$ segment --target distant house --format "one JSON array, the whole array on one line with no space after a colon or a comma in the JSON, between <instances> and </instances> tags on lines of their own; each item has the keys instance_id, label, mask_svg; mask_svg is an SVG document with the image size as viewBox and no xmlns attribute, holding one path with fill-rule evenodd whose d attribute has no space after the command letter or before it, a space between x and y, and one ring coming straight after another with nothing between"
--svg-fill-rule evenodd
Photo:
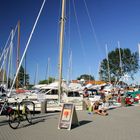
<instances>
[{"instance_id":1,"label":"distant house","mask_svg":"<svg viewBox=\"0 0 140 140\"><path fill-rule=\"evenodd\" d=\"M107 82L101 81L96 81L92 80L94 81L86 81L86 84L98 85L105 84Z\"/></svg>"},{"instance_id":2,"label":"distant house","mask_svg":"<svg viewBox=\"0 0 140 140\"><path fill-rule=\"evenodd\" d=\"M106 83L103 81L97 81L93 80L91 81L87 81L85 82L86 86L88 84L96 85L100 85ZM72 80L72 83L79 83L79 80Z\"/></svg>"},{"instance_id":3,"label":"distant house","mask_svg":"<svg viewBox=\"0 0 140 140\"><path fill-rule=\"evenodd\" d=\"M79 83L79 80L72 80L72 83Z\"/></svg>"}]
</instances>

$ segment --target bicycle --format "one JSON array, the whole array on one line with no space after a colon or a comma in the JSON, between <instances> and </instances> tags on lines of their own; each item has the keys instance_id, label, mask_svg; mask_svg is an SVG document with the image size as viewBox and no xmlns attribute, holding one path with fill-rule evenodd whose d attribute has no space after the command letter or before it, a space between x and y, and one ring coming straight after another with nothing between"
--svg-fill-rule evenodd
<instances>
[{"instance_id":1,"label":"bicycle","mask_svg":"<svg viewBox=\"0 0 140 140\"><path fill-rule=\"evenodd\" d=\"M22 102L18 103L16 103L16 109L12 109L14 110L10 112L9 115L9 119L8 123L9 121L9 126L14 129L17 129L19 126L20 122L25 120L26 119L31 125L32 123L32 114L33 116L34 114L34 106L35 106L33 102L29 101L25 101L23 100ZM32 104L33 110L33 114L31 112L29 108ZM22 110L21 108L22 106Z\"/></svg>"},{"instance_id":2,"label":"bicycle","mask_svg":"<svg viewBox=\"0 0 140 140\"><path fill-rule=\"evenodd\" d=\"M0 115L4 115L8 116L12 111L13 110L11 106L9 105L8 100L5 95L4 97L0 98L1 99L0 102Z\"/></svg>"},{"instance_id":3,"label":"bicycle","mask_svg":"<svg viewBox=\"0 0 140 140\"><path fill-rule=\"evenodd\" d=\"M9 126L13 129L17 129L19 126L20 122L26 119L31 125L32 122L32 115L34 115L35 109L35 105L34 103L30 101L24 100L21 102L15 102L15 105L10 106L8 102L8 97L5 97L3 101L1 102L0 107L0 115L2 114L8 116L8 122ZM29 107L32 106L33 108L33 113L31 113L31 110L30 112ZM22 106L22 110L21 108Z\"/></svg>"}]
</instances>

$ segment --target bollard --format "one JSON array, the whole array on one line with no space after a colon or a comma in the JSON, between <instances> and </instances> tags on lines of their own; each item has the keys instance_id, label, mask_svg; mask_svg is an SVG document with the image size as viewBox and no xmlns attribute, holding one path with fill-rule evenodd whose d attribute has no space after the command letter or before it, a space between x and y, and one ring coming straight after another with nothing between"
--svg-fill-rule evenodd
<instances>
[{"instance_id":1,"label":"bollard","mask_svg":"<svg viewBox=\"0 0 140 140\"><path fill-rule=\"evenodd\" d=\"M41 102L41 113L46 113L47 111L47 100L45 100Z\"/></svg>"},{"instance_id":2,"label":"bollard","mask_svg":"<svg viewBox=\"0 0 140 140\"><path fill-rule=\"evenodd\" d=\"M82 110L87 110L87 107L85 101L83 99L82 106Z\"/></svg>"}]
</instances>

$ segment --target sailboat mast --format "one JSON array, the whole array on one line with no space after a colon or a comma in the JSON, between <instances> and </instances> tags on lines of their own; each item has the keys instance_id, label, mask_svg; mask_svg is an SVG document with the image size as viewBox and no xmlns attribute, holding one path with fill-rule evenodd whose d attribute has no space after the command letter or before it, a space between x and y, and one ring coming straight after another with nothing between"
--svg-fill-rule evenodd
<instances>
[{"instance_id":1,"label":"sailboat mast","mask_svg":"<svg viewBox=\"0 0 140 140\"><path fill-rule=\"evenodd\" d=\"M120 63L121 75L122 77L123 73L122 66L122 62L121 53L120 42L118 40L118 45L119 53Z\"/></svg>"},{"instance_id":2,"label":"sailboat mast","mask_svg":"<svg viewBox=\"0 0 140 140\"><path fill-rule=\"evenodd\" d=\"M11 40L10 44L9 57L8 64L7 77L7 89L9 84L10 86L9 80L10 78L11 66L12 55L13 45L14 31L12 28L11 35Z\"/></svg>"},{"instance_id":3,"label":"sailboat mast","mask_svg":"<svg viewBox=\"0 0 140 140\"><path fill-rule=\"evenodd\" d=\"M108 56L108 49L107 44L105 45L106 49L106 56L107 62L108 74L108 78L110 84L111 82L110 73L110 69Z\"/></svg>"},{"instance_id":4,"label":"sailboat mast","mask_svg":"<svg viewBox=\"0 0 140 140\"><path fill-rule=\"evenodd\" d=\"M72 52L70 48L69 53L69 55L68 68L67 81L67 83L68 85L71 80L71 78L72 64Z\"/></svg>"},{"instance_id":5,"label":"sailboat mast","mask_svg":"<svg viewBox=\"0 0 140 140\"><path fill-rule=\"evenodd\" d=\"M35 86L38 82L38 65L37 63L35 75L34 84Z\"/></svg>"},{"instance_id":6,"label":"sailboat mast","mask_svg":"<svg viewBox=\"0 0 140 140\"><path fill-rule=\"evenodd\" d=\"M27 53L25 54L24 63L25 68L24 71L24 87L28 86L27 85L26 80L26 57Z\"/></svg>"},{"instance_id":7,"label":"sailboat mast","mask_svg":"<svg viewBox=\"0 0 140 140\"><path fill-rule=\"evenodd\" d=\"M18 21L18 36L17 49L17 70L19 65L20 49L20 21ZM17 74L16 84L16 88L20 87L19 86L19 79Z\"/></svg>"},{"instance_id":8,"label":"sailboat mast","mask_svg":"<svg viewBox=\"0 0 140 140\"><path fill-rule=\"evenodd\" d=\"M49 81L47 83L49 84L50 70L50 58L48 58L47 70L46 75L46 79Z\"/></svg>"},{"instance_id":9,"label":"sailboat mast","mask_svg":"<svg viewBox=\"0 0 140 140\"><path fill-rule=\"evenodd\" d=\"M59 46L60 46L59 50L60 48L59 53L59 85L58 85L59 99L58 98L60 104L61 101L61 99L62 87L61 89L62 81L62 62L63 50L64 36L64 31L65 17L65 0L62 0L62 8L61 15L60 24L61 22L60 29L60 35Z\"/></svg>"}]
</instances>

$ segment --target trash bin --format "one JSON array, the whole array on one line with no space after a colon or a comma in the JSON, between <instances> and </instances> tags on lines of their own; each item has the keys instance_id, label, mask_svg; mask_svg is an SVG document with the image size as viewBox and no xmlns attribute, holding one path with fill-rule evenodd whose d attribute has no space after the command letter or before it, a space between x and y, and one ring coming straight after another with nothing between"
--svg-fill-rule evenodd
<instances>
[{"instance_id":1,"label":"trash bin","mask_svg":"<svg viewBox=\"0 0 140 140\"><path fill-rule=\"evenodd\" d=\"M46 113L47 111L47 100L43 100L41 103L41 113Z\"/></svg>"}]
</instances>

